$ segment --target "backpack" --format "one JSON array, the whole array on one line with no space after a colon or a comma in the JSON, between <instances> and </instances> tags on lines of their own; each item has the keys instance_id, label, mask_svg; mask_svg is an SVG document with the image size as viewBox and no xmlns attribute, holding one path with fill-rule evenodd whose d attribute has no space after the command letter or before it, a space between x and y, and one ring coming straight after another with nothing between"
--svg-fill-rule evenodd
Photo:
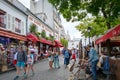
<instances>
[{"instance_id":1,"label":"backpack","mask_svg":"<svg viewBox=\"0 0 120 80\"><path fill-rule=\"evenodd\" d=\"M26 63L27 60L27 57L24 51L23 52L23 59Z\"/></svg>"}]
</instances>

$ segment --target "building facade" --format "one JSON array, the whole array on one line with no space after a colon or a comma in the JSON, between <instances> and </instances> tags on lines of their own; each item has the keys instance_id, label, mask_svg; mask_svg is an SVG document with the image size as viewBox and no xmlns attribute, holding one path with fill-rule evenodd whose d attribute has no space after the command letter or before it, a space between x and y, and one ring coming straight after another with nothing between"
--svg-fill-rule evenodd
<instances>
[{"instance_id":1,"label":"building facade","mask_svg":"<svg viewBox=\"0 0 120 80\"><path fill-rule=\"evenodd\" d=\"M60 15L52 5L52 4L49 3L48 0L40 0L36 1L34 0L30 0L30 10L39 18L45 23L50 26L51 29L52 27L54 34L53 32L54 37L56 40L60 40L61 36L60 34L62 34L60 32L62 31L60 31L62 27L61 26L61 22ZM63 33L65 33L64 31Z\"/></svg>"},{"instance_id":2,"label":"building facade","mask_svg":"<svg viewBox=\"0 0 120 80\"><path fill-rule=\"evenodd\" d=\"M0 18L1 28L7 30L8 30L15 33L22 35L26 35L26 20L27 22L26 18L27 20L27 15L22 11L7 1L6 2L2 0L0 2L1 7L0 5Z\"/></svg>"},{"instance_id":3,"label":"building facade","mask_svg":"<svg viewBox=\"0 0 120 80\"><path fill-rule=\"evenodd\" d=\"M26 30L27 18L27 14L25 13L10 2L7 0L0 0L0 72L2 72L12 69L14 67L13 63L14 53L18 46L23 46L26 44L24 44L26 40Z\"/></svg>"},{"instance_id":4,"label":"building facade","mask_svg":"<svg viewBox=\"0 0 120 80\"><path fill-rule=\"evenodd\" d=\"M68 44L68 49L70 49L74 48L79 49L79 47L80 39L78 38L74 38L74 39L69 41Z\"/></svg>"}]
</instances>

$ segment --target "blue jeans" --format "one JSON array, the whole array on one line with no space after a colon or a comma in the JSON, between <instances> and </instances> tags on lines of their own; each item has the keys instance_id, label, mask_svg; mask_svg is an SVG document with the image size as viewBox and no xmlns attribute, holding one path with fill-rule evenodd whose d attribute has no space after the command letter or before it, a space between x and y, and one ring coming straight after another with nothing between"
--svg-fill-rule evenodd
<instances>
[{"instance_id":1,"label":"blue jeans","mask_svg":"<svg viewBox=\"0 0 120 80\"><path fill-rule=\"evenodd\" d=\"M69 64L69 58L65 58L65 60L64 64L67 65Z\"/></svg>"},{"instance_id":2,"label":"blue jeans","mask_svg":"<svg viewBox=\"0 0 120 80\"><path fill-rule=\"evenodd\" d=\"M95 61L91 63L93 64L90 66L92 66L92 70L93 80L97 80L97 66L98 60Z\"/></svg>"},{"instance_id":3,"label":"blue jeans","mask_svg":"<svg viewBox=\"0 0 120 80\"><path fill-rule=\"evenodd\" d=\"M60 65L59 62L59 58L54 58L54 65L55 69L57 66L59 69Z\"/></svg>"}]
</instances>

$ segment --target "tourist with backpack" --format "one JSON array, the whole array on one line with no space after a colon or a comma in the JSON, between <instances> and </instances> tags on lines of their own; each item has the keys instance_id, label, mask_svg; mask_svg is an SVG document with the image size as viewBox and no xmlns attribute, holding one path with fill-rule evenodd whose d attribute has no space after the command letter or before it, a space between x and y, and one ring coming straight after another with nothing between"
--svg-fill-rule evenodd
<instances>
[{"instance_id":1,"label":"tourist with backpack","mask_svg":"<svg viewBox=\"0 0 120 80\"><path fill-rule=\"evenodd\" d=\"M23 68L24 70L24 76L26 73L25 64L27 60L27 56L25 52L24 52L22 47L19 47L17 53L17 59L16 70L17 68L16 74L17 74L15 78L13 79L16 80L19 78L20 73L20 69Z\"/></svg>"}]
</instances>

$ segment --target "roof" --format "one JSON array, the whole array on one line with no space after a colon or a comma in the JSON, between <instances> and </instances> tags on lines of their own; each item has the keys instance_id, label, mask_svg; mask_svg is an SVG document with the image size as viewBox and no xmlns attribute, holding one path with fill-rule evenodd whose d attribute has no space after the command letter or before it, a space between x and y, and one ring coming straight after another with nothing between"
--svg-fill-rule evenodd
<instances>
[{"instance_id":1,"label":"roof","mask_svg":"<svg viewBox=\"0 0 120 80\"><path fill-rule=\"evenodd\" d=\"M15 8L24 14L27 15L26 13L16 6L7 0L2 0L5 2L9 4L13 7Z\"/></svg>"}]
</instances>

